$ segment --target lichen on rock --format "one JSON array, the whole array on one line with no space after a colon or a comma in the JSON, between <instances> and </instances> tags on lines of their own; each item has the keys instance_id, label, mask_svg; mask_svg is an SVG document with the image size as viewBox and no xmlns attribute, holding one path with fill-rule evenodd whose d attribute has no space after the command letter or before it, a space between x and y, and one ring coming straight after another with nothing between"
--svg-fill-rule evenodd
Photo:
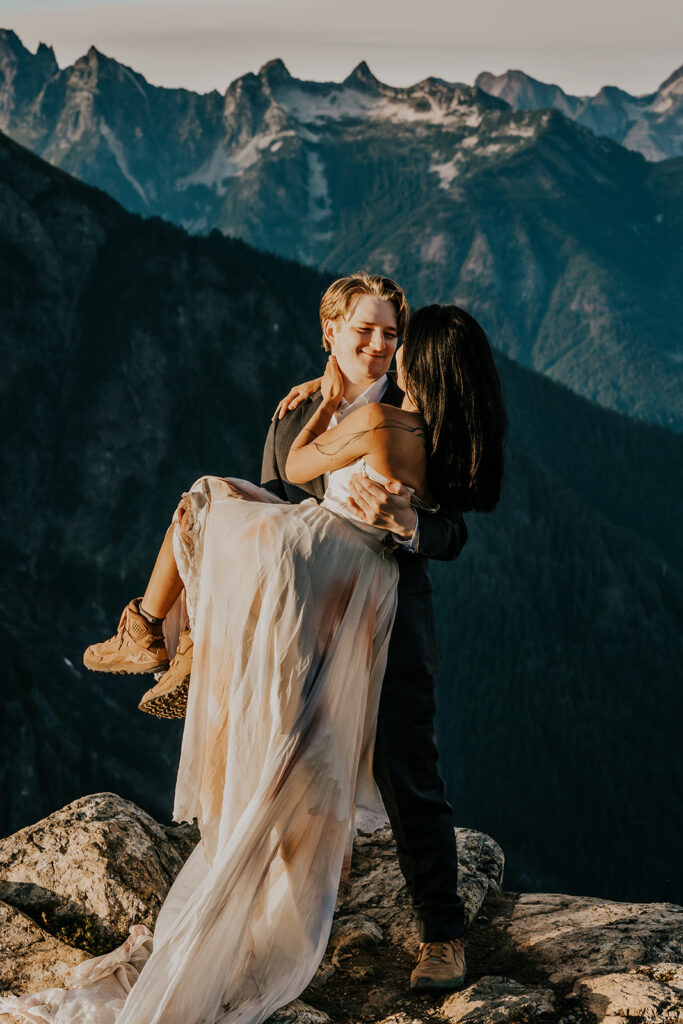
<instances>
[{"instance_id":1,"label":"lichen on rock","mask_svg":"<svg viewBox=\"0 0 683 1024\"><path fill-rule=\"evenodd\" d=\"M456 828L459 862L458 885L465 901L467 974L463 989L454 993L411 992L408 981L419 939L389 828L357 835L349 882L339 899L328 947L318 971L301 997L274 1013L269 1024L425 1024L434 1021L473 1024L619 1024L626 1018L641 1024L683 1024L683 908L670 903L638 904L552 893L512 893L503 891L504 854L493 838L470 829ZM131 802L106 793L82 798L0 842L0 920L0 990L17 994L63 984L68 969L92 953L116 946L132 924L154 925L158 910L174 878L199 837L191 826L162 826Z\"/></svg>"}]
</instances>

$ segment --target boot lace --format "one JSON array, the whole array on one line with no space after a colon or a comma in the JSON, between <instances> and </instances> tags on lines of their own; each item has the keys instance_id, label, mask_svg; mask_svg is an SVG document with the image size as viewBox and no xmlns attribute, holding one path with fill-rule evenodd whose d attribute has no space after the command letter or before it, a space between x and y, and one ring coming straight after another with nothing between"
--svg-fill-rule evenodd
<instances>
[{"instance_id":1,"label":"boot lace","mask_svg":"<svg viewBox=\"0 0 683 1024\"><path fill-rule=\"evenodd\" d=\"M421 960L425 960L436 961L446 963L451 963L454 958L452 944L448 941L436 941L425 944L421 952Z\"/></svg>"}]
</instances>

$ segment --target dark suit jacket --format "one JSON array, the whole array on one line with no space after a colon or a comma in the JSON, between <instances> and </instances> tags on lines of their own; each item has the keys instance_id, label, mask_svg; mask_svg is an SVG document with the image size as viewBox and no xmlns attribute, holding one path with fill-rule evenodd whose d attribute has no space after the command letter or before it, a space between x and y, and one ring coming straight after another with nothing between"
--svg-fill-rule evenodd
<instances>
[{"instance_id":1,"label":"dark suit jacket","mask_svg":"<svg viewBox=\"0 0 683 1024\"><path fill-rule=\"evenodd\" d=\"M418 594L432 591L427 562L428 557L443 560L454 559L460 552L467 538L467 530L462 514L455 509L441 508L437 513L418 511L419 523L419 537L418 552L412 553L397 547L395 552L400 571L399 594ZM264 450L261 477L261 485L285 500L297 503L311 496L321 501L324 494L324 482L321 476L304 485L292 485L285 477L284 469L291 444L321 402L321 395L319 393L287 413L282 420L273 420L268 433ZM404 395L390 374L388 386L382 399L383 403L399 406Z\"/></svg>"}]
</instances>

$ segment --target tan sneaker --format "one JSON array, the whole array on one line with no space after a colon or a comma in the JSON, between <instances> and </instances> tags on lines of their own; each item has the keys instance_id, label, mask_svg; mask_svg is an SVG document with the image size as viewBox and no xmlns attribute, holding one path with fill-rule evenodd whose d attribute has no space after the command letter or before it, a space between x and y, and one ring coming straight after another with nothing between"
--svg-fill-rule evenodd
<instances>
[{"instance_id":1,"label":"tan sneaker","mask_svg":"<svg viewBox=\"0 0 683 1024\"><path fill-rule=\"evenodd\" d=\"M150 673L168 668L169 659L164 640L161 624L151 624L139 611L140 598L131 600L122 613L116 635L108 640L88 647L83 656L84 665L91 670L101 672L139 674Z\"/></svg>"},{"instance_id":2,"label":"tan sneaker","mask_svg":"<svg viewBox=\"0 0 683 1024\"><path fill-rule=\"evenodd\" d=\"M180 635L176 653L170 664L168 669L153 687L146 692L138 706L141 710L163 718L184 718L186 711L193 652L193 642L188 630L183 630Z\"/></svg>"},{"instance_id":3,"label":"tan sneaker","mask_svg":"<svg viewBox=\"0 0 683 1024\"><path fill-rule=\"evenodd\" d=\"M465 956L465 945L462 937L453 940L421 943L417 963L410 976L410 989L426 990L457 989L463 986L466 971Z\"/></svg>"}]
</instances>

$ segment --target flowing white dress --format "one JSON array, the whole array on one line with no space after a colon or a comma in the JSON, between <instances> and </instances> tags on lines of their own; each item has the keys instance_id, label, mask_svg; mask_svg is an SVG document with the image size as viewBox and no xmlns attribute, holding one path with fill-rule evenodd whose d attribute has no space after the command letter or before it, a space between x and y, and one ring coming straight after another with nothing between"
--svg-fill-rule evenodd
<instances>
[{"instance_id":1,"label":"flowing white dress","mask_svg":"<svg viewBox=\"0 0 683 1024\"><path fill-rule=\"evenodd\" d=\"M355 807L385 818L371 770L378 702L396 604L397 565L384 543L387 533L352 520L343 503L350 475L358 469L383 480L362 461L332 474L323 504L311 499L292 506L246 480L203 477L183 497L175 514L174 549L185 592L194 643L194 659L175 795L174 821L198 820L201 840L178 875L161 909L153 936L145 926L135 924L122 947L76 966L65 988L0 1000L0 1012L13 1012L20 1020L54 1024L255 1024L301 993L317 969L328 940L343 864L350 858Z\"/></svg>"}]
</instances>

